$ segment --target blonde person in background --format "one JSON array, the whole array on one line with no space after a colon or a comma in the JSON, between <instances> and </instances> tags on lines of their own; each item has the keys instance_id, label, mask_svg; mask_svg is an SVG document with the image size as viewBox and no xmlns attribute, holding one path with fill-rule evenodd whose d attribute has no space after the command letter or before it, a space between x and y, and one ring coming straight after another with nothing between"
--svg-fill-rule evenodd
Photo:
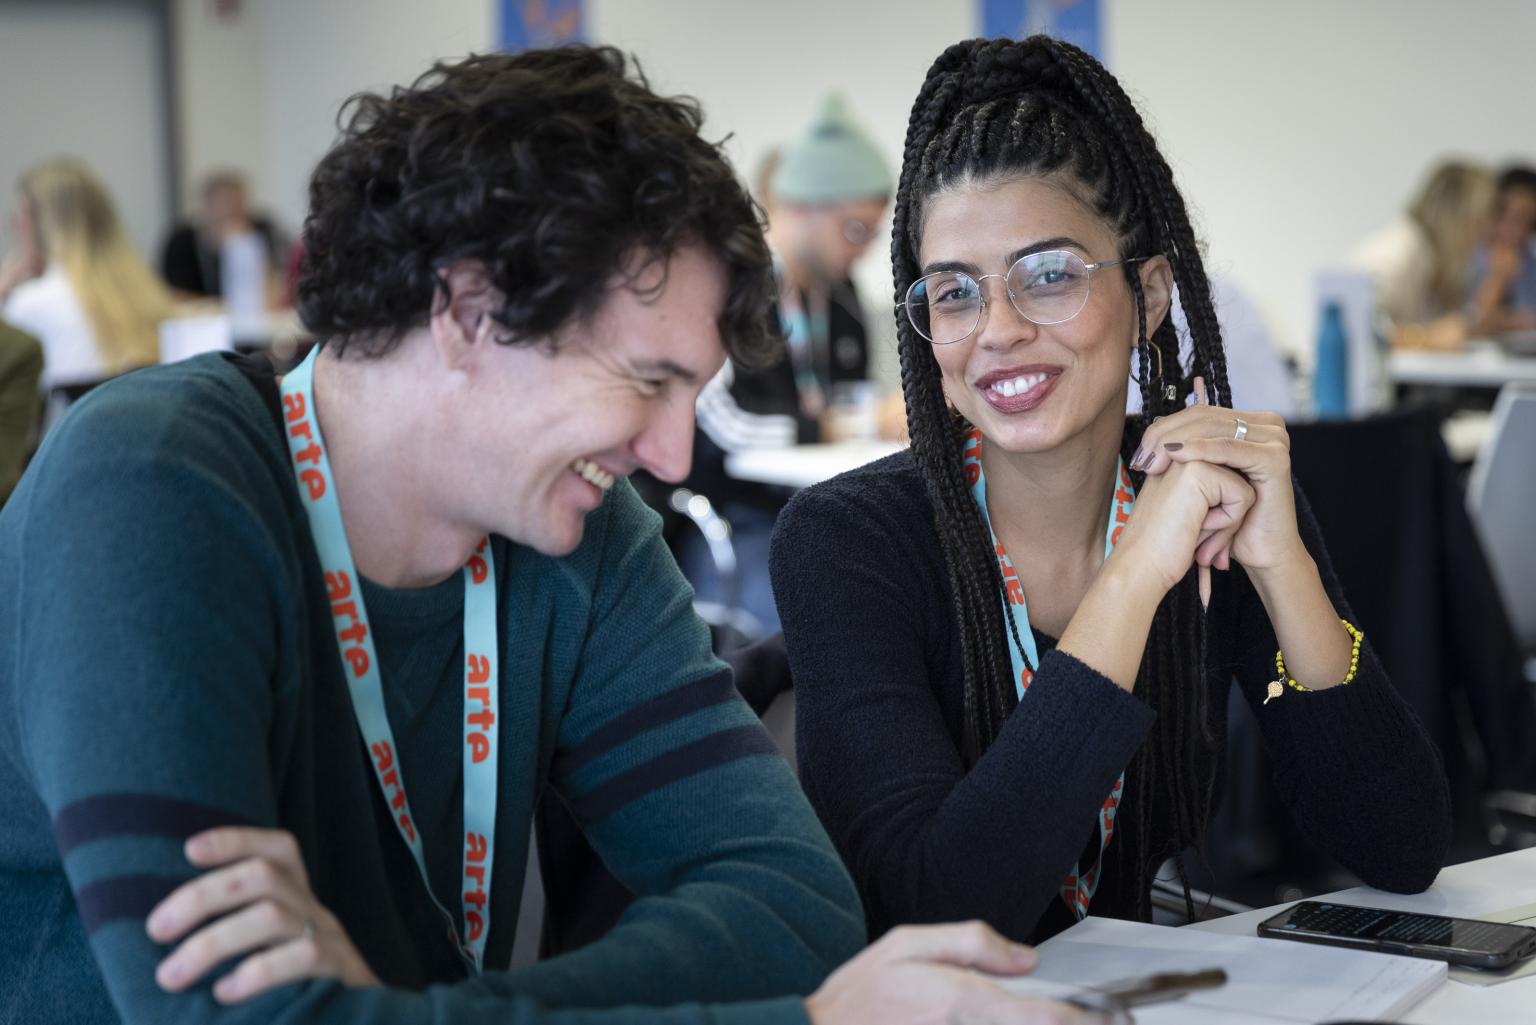
<instances>
[{"instance_id":1,"label":"blonde person in background","mask_svg":"<svg viewBox=\"0 0 1536 1025\"><path fill-rule=\"evenodd\" d=\"M1396 347L1453 349L1462 346L1468 333L1463 311L1468 295L1468 275L1474 254L1486 229L1494 198L1494 177L1486 167L1463 161L1445 161L1432 171L1408 208L1397 220L1367 238L1355 249L1350 262L1370 273L1375 283L1379 311L1389 320L1391 340Z\"/></svg>"},{"instance_id":2,"label":"blonde person in background","mask_svg":"<svg viewBox=\"0 0 1536 1025\"><path fill-rule=\"evenodd\" d=\"M125 234L109 194L95 173L79 159L59 158L39 164L21 175L12 216L15 249L0 265L0 316L40 340L46 361L39 386L45 393L61 386L86 384L158 361L158 326L171 307L167 290L134 249Z\"/></svg>"}]
</instances>

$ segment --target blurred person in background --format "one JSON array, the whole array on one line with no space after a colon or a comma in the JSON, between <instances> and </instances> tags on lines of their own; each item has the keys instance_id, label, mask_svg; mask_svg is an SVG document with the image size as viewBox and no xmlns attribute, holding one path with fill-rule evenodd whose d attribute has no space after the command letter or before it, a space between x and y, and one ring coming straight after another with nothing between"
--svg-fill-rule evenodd
<instances>
[{"instance_id":1,"label":"blurred person in background","mask_svg":"<svg viewBox=\"0 0 1536 1025\"><path fill-rule=\"evenodd\" d=\"M1533 235L1536 231L1536 169L1526 166L1511 166L1499 176L1493 219L1487 242L1478 249L1472 260L1469 317L1475 331L1482 334L1500 334L1508 332L1536 330L1536 251L1533 247Z\"/></svg>"},{"instance_id":2,"label":"blurred person in background","mask_svg":"<svg viewBox=\"0 0 1536 1025\"><path fill-rule=\"evenodd\" d=\"M1468 270L1487 223L1494 196L1494 179L1489 169L1464 161L1445 161L1432 171L1406 211L1395 221L1364 240L1352 254L1350 263L1368 272L1374 280L1379 311L1388 320L1392 344L1406 348L1458 348L1466 339L1467 325L1463 312L1468 296Z\"/></svg>"},{"instance_id":3,"label":"blurred person in background","mask_svg":"<svg viewBox=\"0 0 1536 1025\"><path fill-rule=\"evenodd\" d=\"M289 252L270 219L253 213L250 207L248 187L243 175L225 170L209 176L203 184L199 209L193 218L176 226L165 241L160 268L166 281L175 292L197 297L224 296L223 249L228 239L254 233L262 242L268 267L276 278Z\"/></svg>"},{"instance_id":4,"label":"blurred person in background","mask_svg":"<svg viewBox=\"0 0 1536 1025\"><path fill-rule=\"evenodd\" d=\"M30 439L36 424L40 397L38 383L43 367L42 346L32 337L0 320L0 507L4 504L21 473Z\"/></svg>"},{"instance_id":5,"label":"blurred person in background","mask_svg":"<svg viewBox=\"0 0 1536 1025\"><path fill-rule=\"evenodd\" d=\"M822 442L835 388L869 380L869 344L864 312L850 275L856 262L864 255L885 214L894 185L889 163L864 128L853 119L842 96L827 96L815 118L798 141L768 155L759 171L760 202L768 211L768 241L774 255L777 301L773 327L783 340L784 358L765 369L751 370L729 361L699 397L695 468L686 486L711 498L731 524L737 559L738 602L764 634L776 631L778 620L767 575L767 548L775 516L788 496L779 489L732 480L724 471L725 456L734 451ZM679 543L679 561L702 602L720 601L723 596L705 538L688 532Z\"/></svg>"},{"instance_id":6,"label":"blurred person in background","mask_svg":"<svg viewBox=\"0 0 1536 1025\"><path fill-rule=\"evenodd\" d=\"M136 252L124 232L109 193L91 169L75 158L59 158L40 164L21 175L12 221L16 249L0 266L0 317L39 339L46 360L40 382L43 392L64 386L88 384L159 360L158 327L170 309L170 299L162 283Z\"/></svg>"}]
</instances>

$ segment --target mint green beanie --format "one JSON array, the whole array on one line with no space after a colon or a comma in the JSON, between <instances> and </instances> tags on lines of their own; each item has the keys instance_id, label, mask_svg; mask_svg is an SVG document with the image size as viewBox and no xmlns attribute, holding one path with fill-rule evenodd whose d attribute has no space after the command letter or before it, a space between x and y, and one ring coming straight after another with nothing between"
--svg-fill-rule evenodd
<instances>
[{"instance_id":1,"label":"mint green beanie","mask_svg":"<svg viewBox=\"0 0 1536 1025\"><path fill-rule=\"evenodd\" d=\"M842 94L832 94L825 98L815 119L801 137L786 149L772 180L773 191L779 199L792 203L815 204L834 203L852 200L889 198L894 188L891 172L877 145L852 117Z\"/></svg>"}]
</instances>

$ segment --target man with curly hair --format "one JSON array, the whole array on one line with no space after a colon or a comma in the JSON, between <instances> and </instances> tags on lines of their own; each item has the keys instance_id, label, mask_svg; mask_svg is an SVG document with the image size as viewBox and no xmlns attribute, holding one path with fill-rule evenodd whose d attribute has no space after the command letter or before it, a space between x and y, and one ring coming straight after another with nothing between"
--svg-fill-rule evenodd
<instances>
[{"instance_id":1,"label":"man with curly hair","mask_svg":"<svg viewBox=\"0 0 1536 1025\"><path fill-rule=\"evenodd\" d=\"M953 964L1017 974L1034 956L975 925L895 933L821 984L863 942L863 919L849 879L786 767L731 686L649 513L624 478L637 467L670 481L688 472L695 397L727 357L756 359L769 297L769 260L754 210L716 146L700 138L697 106L656 96L616 50L576 48L440 64L410 87L353 99L338 141L313 174L299 309L320 347L281 379L260 363L212 355L128 376L94 391L57 428L0 517L0 815L0 1017L29 1023L162 1022L839 1022L995 1013L1021 1021L1040 1010ZM607 938L563 958L508 972L533 802L546 785L562 796L609 867L641 897Z\"/></svg>"}]
</instances>

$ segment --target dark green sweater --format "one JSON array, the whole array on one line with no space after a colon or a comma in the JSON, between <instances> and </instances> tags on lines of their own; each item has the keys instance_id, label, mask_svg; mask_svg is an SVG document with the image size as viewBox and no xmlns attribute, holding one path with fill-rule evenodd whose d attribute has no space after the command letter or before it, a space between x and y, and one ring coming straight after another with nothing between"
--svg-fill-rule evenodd
<instances>
[{"instance_id":1,"label":"dark green sweater","mask_svg":"<svg viewBox=\"0 0 1536 1025\"><path fill-rule=\"evenodd\" d=\"M547 782L563 796L616 876L642 897L606 940L560 960L468 980L376 787L346 694L313 544L272 412L272 389L215 355L131 375L94 392L57 426L0 518L0 1004L0 1025L109 1022L586 1022L803 1022L799 999L863 944L863 923L854 890L788 768L733 690L650 513L623 482L587 520L582 546L561 560L494 538L501 618L500 781L487 965L508 964L524 873L531 804ZM226 822L282 827L297 835L317 897L337 915L386 988L351 991L329 981L295 985L230 1009L213 1002L208 982L181 996L160 991L152 971L168 950L146 938L143 918L156 902L195 873L180 851L187 835ZM436 894L457 918L461 812L462 582L457 574L438 587L404 593L364 584L393 727ZM685 1002L757 1001L711 1008Z\"/></svg>"}]
</instances>

